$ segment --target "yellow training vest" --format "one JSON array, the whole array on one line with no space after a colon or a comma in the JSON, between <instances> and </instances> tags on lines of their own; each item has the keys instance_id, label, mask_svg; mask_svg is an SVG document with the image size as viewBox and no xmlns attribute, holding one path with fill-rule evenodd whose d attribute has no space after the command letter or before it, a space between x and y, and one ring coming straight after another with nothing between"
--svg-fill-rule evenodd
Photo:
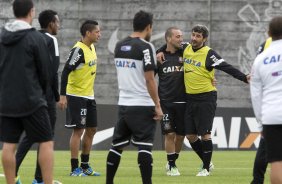
<instances>
[{"instance_id":1,"label":"yellow training vest","mask_svg":"<svg viewBox=\"0 0 282 184\"><path fill-rule=\"evenodd\" d=\"M195 52L193 50L191 45L189 44L185 49L183 54L184 64L184 81L185 85L186 93L191 94L198 94L212 91L216 91L216 89L212 84L212 79L214 79L214 68L211 72L207 70L205 65L208 52L211 49L207 46L205 46Z\"/></svg>"},{"instance_id":2,"label":"yellow training vest","mask_svg":"<svg viewBox=\"0 0 282 184\"><path fill-rule=\"evenodd\" d=\"M272 41L272 38L270 36L266 41L264 47L263 51L264 50L267 49Z\"/></svg>"},{"instance_id":3,"label":"yellow training vest","mask_svg":"<svg viewBox=\"0 0 282 184\"><path fill-rule=\"evenodd\" d=\"M68 81L66 93L70 95L89 98L94 100L94 82L96 77L97 57L94 45L92 43L91 46L91 50L88 46L81 42L77 42L73 48L77 47L82 49L83 50L84 58L85 63L81 63L74 71L70 72L69 76L68 77Z\"/></svg>"}]
</instances>

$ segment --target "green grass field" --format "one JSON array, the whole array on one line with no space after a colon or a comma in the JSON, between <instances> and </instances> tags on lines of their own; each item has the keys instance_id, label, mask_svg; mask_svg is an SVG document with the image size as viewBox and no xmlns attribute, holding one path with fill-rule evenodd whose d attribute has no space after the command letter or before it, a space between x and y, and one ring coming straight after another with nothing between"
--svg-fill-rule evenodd
<instances>
[{"instance_id":1,"label":"green grass field","mask_svg":"<svg viewBox=\"0 0 282 184\"><path fill-rule=\"evenodd\" d=\"M200 165L200 161L192 151L183 151L177 161L177 165L182 176L174 177L166 176L165 170L166 160L166 155L164 151L154 151L153 154L154 161L153 178L153 184L207 184L249 184L252 178L252 169L255 151L215 151L212 159L215 166L215 169L209 177L197 177L195 176ZM68 151L55 151L55 158L54 179L61 181L64 184L105 184L105 176L107 151L92 151L90 164L91 163L97 171L101 172L102 176L98 177L69 177L70 167L70 160L69 162L70 155ZM141 179L138 166L137 165L137 151L124 151L121 161L119 169L117 172L115 179L115 184L137 184L141 183ZM20 174L23 184L30 184L33 178L35 165L36 153L35 151L30 151L23 163L20 170ZM266 175L265 183L269 184L269 170L268 168ZM6 183L3 175L0 179L0 183ZM3 174L2 164L0 164L0 173Z\"/></svg>"}]
</instances>

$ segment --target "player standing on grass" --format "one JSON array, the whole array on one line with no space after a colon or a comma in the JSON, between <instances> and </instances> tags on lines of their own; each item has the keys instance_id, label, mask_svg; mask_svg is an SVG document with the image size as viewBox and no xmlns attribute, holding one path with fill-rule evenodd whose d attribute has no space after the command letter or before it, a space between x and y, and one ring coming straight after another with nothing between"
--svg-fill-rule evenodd
<instances>
[{"instance_id":1,"label":"player standing on grass","mask_svg":"<svg viewBox=\"0 0 282 184\"><path fill-rule=\"evenodd\" d=\"M50 77L50 86L48 87L46 96L47 98L47 104L48 108L47 108L50 120L53 135L54 137L54 131L56 119L56 103L59 99L58 84L58 69L60 61L59 54L58 45L56 37L59 27L59 18L56 11L50 10L45 10L40 13L38 18L41 28L40 32L42 33L47 43L49 54L51 54ZM16 155L16 176L18 175L18 171L21 164L28 151L31 147L33 143L29 140L26 135L19 144ZM41 170L37 159L36 166L35 178L31 184L43 184L43 180Z\"/></svg>"},{"instance_id":2,"label":"player standing on grass","mask_svg":"<svg viewBox=\"0 0 282 184\"><path fill-rule=\"evenodd\" d=\"M186 92L186 99L185 126L186 136L193 149L197 154L203 163L203 167L196 176L208 176L211 168L213 167L211 162L213 147L211 135L211 132L217 104L217 96L216 87L211 82L214 77L215 69L221 70L241 81L248 83L249 75L244 74L226 62L213 50L205 44L207 40L209 32L206 26L202 25L197 25L192 28L191 39L191 43L184 46L183 58L184 60L184 77ZM201 139L197 136L200 135Z\"/></svg>"},{"instance_id":3,"label":"player standing on grass","mask_svg":"<svg viewBox=\"0 0 282 184\"><path fill-rule=\"evenodd\" d=\"M175 162L178 157L180 152L182 148L183 141L185 136L184 127L184 116L186 103L185 100L185 92L183 67L182 52L183 52L182 47L183 36L182 32L179 28L175 27L171 27L166 30L165 36L166 44L166 50L163 52L165 60L157 63L158 68L157 71L159 78L159 85L158 89L160 101L164 116L161 122L162 132L165 136L165 148L167 155L167 160L168 162L166 168L168 176L179 176L180 174L177 167Z\"/></svg>"},{"instance_id":4,"label":"player standing on grass","mask_svg":"<svg viewBox=\"0 0 282 184\"><path fill-rule=\"evenodd\" d=\"M70 139L71 161L71 171L70 176L100 176L100 173L96 172L90 167L89 162L90 153L93 139L97 129L97 119L96 102L94 96L94 83L96 75L97 59L96 51L93 43L97 43L101 35L98 22L91 20L86 20L81 26L80 30L82 37L81 41L78 41L71 50L68 58L62 73L61 84L61 93L59 105L61 109L65 109L67 106L67 122L65 127L73 129L73 131ZM82 146L81 161L80 168L78 159L81 136L82 138Z\"/></svg>"},{"instance_id":5,"label":"player standing on grass","mask_svg":"<svg viewBox=\"0 0 282 184\"><path fill-rule=\"evenodd\" d=\"M214 168L213 164L211 162L213 147L212 142L211 133L216 107L217 94L215 84L214 69L218 69L223 71L242 81L247 83L250 76L244 74L226 62L213 50L205 44L207 40L209 32L206 26L202 25L197 25L192 28L191 43L187 44L183 44L184 75L184 79L186 94L185 126L185 134L192 148L197 154L202 161L203 165L197 176L209 176L210 170ZM201 139L197 137L201 135ZM165 47L162 47L162 52L163 50Z\"/></svg>"},{"instance_id":6,"label":"player standing on grass","mask_svg":"<svg viewBox=\"0 0 282 184\"><path fill-rule=\"evenodd\" d=\"M254 112L256 117L257 121L263 124L263 134L265 142L266 147L267 161L271 164L270 179L272 184L281 184L282 182L282 135L282 97L282 49L282 16L275 17L270 21L268 34L272 37L272 41L268 49L264 51L264 52L257 56L252 67L252 75L250 83L251 95Z\"/></svg>"},{"instance_id":7,"label":"player standing on grass","mask_svg":"<svg viewBox=\"0 0 282 184\"><path fill-rule=\"evenodd\" d=\"M264 137L262 132L261 135L259 146L256 153L253 169L253 179L251 182L251 184L263 184L264 182L264 177L267 167L267 157L266 153L265 142ZM270 37L261 45L260 46L257 53L259 54L263 52L266 48L267 49L272 41L272 38ZM262 131L262 126L261 122L257 122L259 123L259 127Z\"/></svg>"},{"instance_id":8,"label":"player standing on grass","mask_svg":"<svg viewBox=\"0 0 282 184\"><path fill-rule=\"evenodd\" d=\"M53 150L52 131L49 118L45 96L48 86L49 79L48 72L50 62L50 58L47 46L42 34L37 31L31 26L35 13L34 6L32 0L15 0L13 3L13 10L16 20L5 24L4 28L1 33L0 40L0 140L4 142L2 150L2 162L7 184L21 184L20 180L15 181L16 165L16 157L15 159L16 146L24 130L29 141L39 143L39 150L38 159L42 172L44 183L49 184L53 183Z\"/></svg>"},{"instance_id":9,"label":"player standing on grass","mask_svg":"<svg viewBox=\"0 0 282 184\"><path fill-rule=\"evenodd\" d=\"M109 151L107 159L107 167L106 184L113 184L115 175L118 168L123 149L125 146L129 145L130 142L138 148L138 163L140 170L143 184L152 184L152 170L153 168L152 149L156 127L156 120L161 120L163 116L159 100L157 89L157 85L154 77L156 66L156 55L154 46L149 42L152 32L153 14L142 11L140 11L134 15L133 26L134 32L128 37L117 43L115 50L115 63L117 71L118 84L119 88L118 117L118 121L115 127L112 143L112 147Z\"/></svg>"}]
</instances>

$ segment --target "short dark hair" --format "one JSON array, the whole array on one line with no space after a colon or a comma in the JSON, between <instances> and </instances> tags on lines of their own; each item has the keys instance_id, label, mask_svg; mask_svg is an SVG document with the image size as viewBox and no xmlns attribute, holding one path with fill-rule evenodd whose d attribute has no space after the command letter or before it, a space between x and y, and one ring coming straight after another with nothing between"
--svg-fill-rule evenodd
<instances>
[{"instance_id":1,"label":"short dark hair","mask_svg":"<svg viewBox=\"0 0 282 184\"><path fill-rule=\"evenodd\" d=\"M133 28L135 32L140 32L144 30L148 25L151 25L152 27L153 19L153 14L151 13L146 12L142 10L141 10L135 14L133 21Z\"/></svg>"},{"instance_id":2,"label":"short dark hair","mask_svg":"<svg viewBox=\"0 0 282 184\"><path fill-rule=\"evenodd\" d=\"M16 18L19 18L26 17L32 8L34 7L33 2L32 0L14 0L13 5L13 11Z\"/></svg>"},{"instance_id":3,"label":"short dark hair","mask_svg":"<svg viewBox=\"0 0 282 184\"><path fill-rule=\"evenodd\" d=\"M80 30L80 32L83 37L85 37L87 31L93 31L91 30L95 29L98 24L98 22L93 20L87 20L81 25Z\"/></svg>"},{"instance_id":4,"label":"short dark hair","mask_svg":"<svg viewBox=\"0 0 282 184\"><path fill-rule=\"evenodd\" d=\"M202 33L203 37L203 38L207 38L209 35L209 31L207 27L203 25L197 24L199 25L197 25L192 28L192 32Z\"/></svg>"},{"instance_id":5,"label":"short dark hair","mask_svg":"<svg viewBox=\"0 0 282 184\"><path fill-rule=\"evenodd\" d=\"M179 28L175 27L170 27L166 30L165 35L165 39L167 42L167 38L172 36L172 30L179 30Z\"/></svg>"},{"instance_id":6,"label":"short dark hair","mask_svg":"<svg viewBox=\"0 0 282 184\"><path fill-rule=\"evenodd\" d=\"M46 10L42 11L39 15L38 20L41 27L41 28L45 28L44 29L48 27L49 23L54 21L56 20L55 17L57 14L57 12L52 10Z\"/></svg>"},{"instance_id":7,"label":"short dark hair","mask_svg":"<svg viewBox=\"0 0 282 184\"><path fill-rule=\"evenodd\" d=\"M282 16L279 16L272 18L269 24L269 33L273 40L275 40L282 39Z\"/></svg>"}]
</instances>

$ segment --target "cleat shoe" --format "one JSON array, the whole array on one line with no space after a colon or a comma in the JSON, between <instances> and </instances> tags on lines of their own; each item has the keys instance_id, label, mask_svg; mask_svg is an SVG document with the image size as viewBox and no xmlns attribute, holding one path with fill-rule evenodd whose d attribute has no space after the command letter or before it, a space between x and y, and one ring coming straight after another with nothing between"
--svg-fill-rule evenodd
<instances>
[{"instance_id":1,"label":"cleat shoe","mask_svg":"<svg viewBox=\"0 0 282 184\"><path fill-rule=\"evenodd\" d=\"M62 184L60 181L54 180L53 179L53 184Z\"/></svg>"},{"instance_id":2,"label":"cleat shoe","mask_svg":"<svg viewBox=\"0 0 282 184\"><path fill-rule=\"evenodd\" d=\"M44 184L43 180L42 182L38 182L35 178L32 182L32 184Z\"/></svg>"},{"instance_id":3,"label":"cleat shoe","mask_svg":"<svg viewBox=\"0 0 282 184\"><path fill-rule=\"evenodd\" d=\"M203 169L195 176L209 176L209 172L205 169Z\"/></svg>"},{"instance_id":4,"label":"cleat shoe","mask_svg":"<svg viewBox=\"0 0 282 184\"><path fill-rule=\"evenodd\" d=\"M215 168L213 163L211 161L209 167L209 172L212 172L214 169Z\"/></svg>"},{"instance_id":5,"label":"cleat shoe","mask_svg":"<svg viewBox=\"0 0 282 184\"><path fill-rule=\"evenodd\" d=\"M213 171L215 167L213 163L211 161L209 167L209 172L212 172ZM203 169L203 164L201 164L201 166L199 168L199 172L203 170L204 168Z\"/></svg>"},{"instance_id":6,"label":"cleat shoe","mask_svg":"<svg viewBox=\"0 0 282 184\"><path fill-rule=\"evenodd\" d=\"M170 166L168 162L167 163L165 167L165 171L168 172L170 170Z\"/></svg>"},{"instance_id":7,"label":"cleat shoe","mask_svg":"<svg viewBox=\"0 0 282 184\"><path fill-rule=\"evenodd\" d=\"M82 172L84 171L79 167L75 169L73 169L75 170L71 172L70 175L71 176L88 176Z\"/></svg>"},{"instance_id":8,"label":"cleat shoe","mask_svg":"<svg viewBox=\"0 0 282 184\"><path fill-rule=\"evenodd\" d=\"M18 175L15 179L15 184L22 184L22 183L19 176Z\"/></svg>"},{"instance_id":9,"label":"cleat shoe","mask_svg":"<svg viewBox=\"0 0 282 184\"><path fill-rule=\"evenodd\" d=\"M177 167L172 167L167 171L167 175L170 176L179 176L180 174Z\"/></svg>"},{"instance_id":10,"label":"cleat shoe","mask_svg":"<svg viewBox=\"0 0 282 184\"><path fill-rule=\"evenodd\" d=\"M89 166L87 169L83 170L83 173L88 176L100 176L101 174L95 171Z\"/></svg>"},{"instance_id":11,"label":"cleat shoe","mask_svg":"<svg viewBox=\"0 0 282 184\"><path fill-rule=\"evenodd\" d=\"M44 184L44 182L37 182L37 180L35 178L32 182L32 184ZM56 180L53 180L53 184L62 184L62 183Z\"/></svg>"}]
</instances>

